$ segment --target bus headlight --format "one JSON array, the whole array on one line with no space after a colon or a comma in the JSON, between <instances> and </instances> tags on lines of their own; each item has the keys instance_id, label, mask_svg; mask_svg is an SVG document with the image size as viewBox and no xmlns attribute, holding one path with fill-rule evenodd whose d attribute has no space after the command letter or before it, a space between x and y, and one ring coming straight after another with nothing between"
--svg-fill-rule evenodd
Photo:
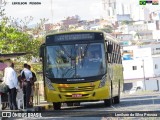
<instances>
[{"instance_id":1,"label":"bus headlight","mask_svg":"<svg viewBox=\"0 0 160 120\"><path fill-rule=\"evenodd\" d=\"M101 80L99 85L99 89L100 88L104 86L105 86L106 82L106 75L104 75Z\"/></svg>"},{"instance_id":2,"label":"bus headlight","mask_svg":"<svg viewBox=\"0 0 160 120\"><path fill-rule=\"evenodd\" d=\"M48 88L48 89L53 90L55 90L50 80L46 77L45 78L45 83Z\"/></svg>"}]
</instances>

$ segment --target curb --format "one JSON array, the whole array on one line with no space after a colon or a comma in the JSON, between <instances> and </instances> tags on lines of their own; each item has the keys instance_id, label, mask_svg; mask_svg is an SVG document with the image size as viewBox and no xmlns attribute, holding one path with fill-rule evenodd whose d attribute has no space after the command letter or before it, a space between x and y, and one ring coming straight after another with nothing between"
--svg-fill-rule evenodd
<instances>
[{"instance_id":1,"label":"curb","mask_svg":"<svg viewBox=\"0 0 160 120\"><path fill-rule=\"evenodd\" d=\"M40 111L53 110L53 105L45 105L43 106L34 106L34 110L36 111Z\"/></svg>"}]
</instances>

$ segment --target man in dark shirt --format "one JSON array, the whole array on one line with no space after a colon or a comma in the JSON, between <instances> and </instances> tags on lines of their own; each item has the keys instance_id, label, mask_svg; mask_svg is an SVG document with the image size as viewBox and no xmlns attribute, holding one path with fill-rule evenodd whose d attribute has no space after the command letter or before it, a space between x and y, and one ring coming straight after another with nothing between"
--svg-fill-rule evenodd
<instances>
[{"instance_id":1,"label":"man in dark shirt","mask_svg":"<svg viewBox=\"0 0 160 120\"><path fill-rule=\"evenodd\" d=\"M32 80L32 84L31 82L32 87L30 88L32 88L31 92L30 101L30 105L34 106L33 105L33 101L34 91L34 82L38 81L37 80L36 75L33 71L31 71L31 67L32 66L28 65L28 68L32 73L32 77L33 75Z\"/></svg>"}]
</instances>

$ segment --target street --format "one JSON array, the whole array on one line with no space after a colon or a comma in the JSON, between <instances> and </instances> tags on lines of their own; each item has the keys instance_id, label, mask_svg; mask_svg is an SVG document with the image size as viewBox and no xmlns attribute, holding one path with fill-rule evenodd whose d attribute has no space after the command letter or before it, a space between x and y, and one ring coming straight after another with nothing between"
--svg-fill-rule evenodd
<instances>
[{"instance_id":1,"label":"street","mask_svg":"<svg viewBox=\"0 0 160 120\"><path fill-rule=\"evenodd\" d=\"M122 113L133 112L137 112L138 116L136 117L142 117L141 114L138 113L142 111L152 111L153 115L155 113L160 113L160 96L159 92L149 92L147 93L131 94L122 94L120 104L114 104L110 107L104 107L103 101L96 102L92 102L86 103L88 102L82 103L81 102L81 106L67 107L63 107L62 110L56 111L52 110L44 111L41 112L42 116L42 118L37 118L40 119L48 119L52 120L53 118L56 119L60 120L63 119L69 119L67 120L74 119L72 120L77 119L74 117L78 117L78 119L85 119L85 117L87 117L97 120L101 119L105 119L105 117L112 117L109 115L115 115L116 112ZM158 119L157 117L156 120ZM35 117L34 119L36 119Z\"/></svg>"}]
</instances>

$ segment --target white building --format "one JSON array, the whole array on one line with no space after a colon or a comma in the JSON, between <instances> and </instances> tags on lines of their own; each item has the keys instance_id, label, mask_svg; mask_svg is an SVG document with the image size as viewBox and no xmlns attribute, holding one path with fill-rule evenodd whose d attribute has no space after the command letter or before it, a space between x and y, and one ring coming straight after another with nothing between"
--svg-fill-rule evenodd
<instances>
[{"instance_id":1,"label":"white building","mask_svg":"<svg viewBox=\"0 0 160 120\"><path fill-rule=\"evenodd\" d=\"M128 15L128 14L130 15L132 20L137 21L141 20L145 21L149 21L150 20L149 16L149 12L150 12L148 8L147 10L147 7L139 5L139 0L102 0L103 8L104 10L104 14L105 18L115 20L116 22L116 16L119 15ZM127 17L126 21L128 19Z\"/></svg>"},{"instance_id":2,"label":"white building","mask_svg":"<svg viewBox=\"0 0 160 120\"><path fill-rule=\"evenodd\" d=\"M124 60L122 61L124 70L123 72L125 81L126 80L128 79L132 80L141 79L143 80L145 78L151 79L156 77L160 77L160 46L159 48L160 44L159 45L155 45L139 46L131 46L125 47L123 48L124 54L123 52L123 57ZM126 60L124 59L127 55L128 56L128 60ZM156 53L155 51L156 49Z\"/></svg>"},{"instance_id":3,"label":"white building","mask_svg":"<svg viewBox=\"0 0 160 120\"><path fill-rule=\"evenodd\" d=\"M116 34L116 38L117 38L121 41L128 41L133 40L133 35L131 34Z\"/></svg>"},{"instance_id":4,"label":"white building","mask_svg":"<svg viewBox=\"0 0 160 120\"><path fill-rule=\"evenodd\" d=\"M153 39L157 39L156 40L160 39L160 30L154 30L152 31L153 35Z\"/></svg>"}]
</instances>

